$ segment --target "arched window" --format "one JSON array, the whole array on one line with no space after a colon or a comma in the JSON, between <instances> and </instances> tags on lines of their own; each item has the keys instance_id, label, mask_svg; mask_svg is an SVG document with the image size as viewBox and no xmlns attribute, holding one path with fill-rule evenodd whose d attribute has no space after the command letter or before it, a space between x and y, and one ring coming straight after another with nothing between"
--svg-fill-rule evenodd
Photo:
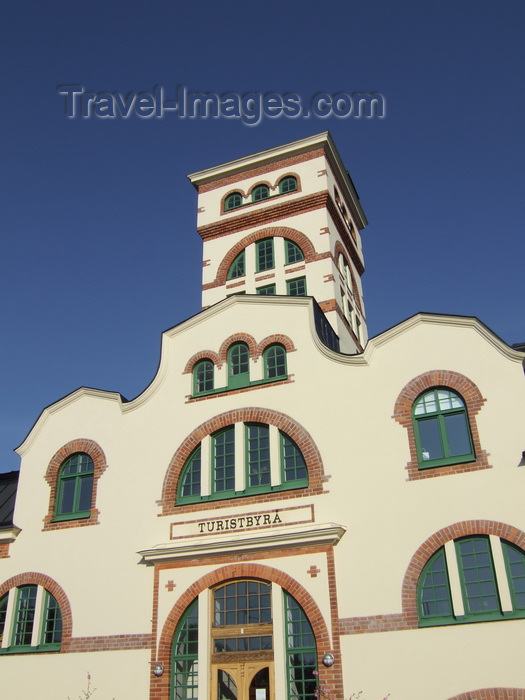
<instances>
[{"instance_id":1,"label":"arched window","mask_svg":"<svg viewBox=\"0 0 525 700\"><path fill-rule=\"evenodd\" d=\"M299 488L308 486L308 473L305 460L301 451L292 438L285 433L264 423L247 423L240 426L244 429L237 431L233 425L204 438L206 450L200 444L192 453L186 462L181 472L177 495L177 504L194 503L200 500L220 499ZM203 484L201 456L203 452L210 457L210 477ZM277 462L273 470L272 466L273 461Z\"/></svg>"},{"instance_id":2,"label":"arched window","mask_svg":"<svg viewBox=\"0 0 525 700\"><path fill-rule=\"evenodd\" d=\"M263 358L264 360L265 378L270 380L275 379L287 377L286 354L286 350L281 344L276 344L268 347L264 352Z\"/></svg>"},{"instance_id":3,"label":"arched window","mask_svg":"<svg viewBox=\"0 0 525 700\"><path fill-rule=\"evenodd\" d=\"M72 455L65 460L60 468L58 480L55 520L87 518L91 515L91 508L93 487L94 469L93 461L88 454L80 452Z\"/></svg>"},{"instance_id":4,"label":"arched window","mask_svg":"<svg viewBox=\"0 0 525 700\"><path fill-rule=\"evenodd\" d=\"M427 563L423 569L418 582L418 602L420 626L451 624L525 617L525 552L505 541L485 536L475 536L461 538L438 550ZM506 569L498 571L494 563L496 558L503 559ZM510 591L510 600L505 600L505 590ZM451 584L452 578L459 583L459 587Z\"/></svg>"},{"instance_id":5,"label":"arched window","mask_svg":"<svg viewBox=\"0 0 525 700\"><path fill-rule=\"evenodd\" d=\"M46 590L41 586L31 584L12 588L0 601L0 640L7 636L8 644L3 643L0 653L5 652L59 651L62 638L62 616L57 600ZM6 628L10 617L9 629Z\"/></svg>"},{"instance_id":6,"label":"arched window","mask_svg":"<svg viewBox=\"0 0 525 700\"><path fill-rule=\"evenodd\" d=\"M419 469L471 461L475 459L467 412L464 402L460 395L446 388L435 388L424 393L415 401L412 411L419 465Z\"/></svg>"},{"instance_id":7,"label":"arched window","mask_svg":"<svg viewBox=\"0 0 525 700\"><path fill-rule=\"evenodd\" d=\"M236 343L229 348L228 355L228 384L229 388L236 388L249 385L250 380L249 373L249 361L250 359L248 346L244 343Z\"/></svg>"},{"instance_id":8,"label":"arched window","mask_svg":"<svg viewBox=\"0 0 525 700\"><path fill-rule=\"evenodd\" d=\"M318 697L317 682L315 673L317 669L317 649L313 631L306 615L301 607L291 595L285 592L284 597L285 605L286 651L288 686L288 699L313 700Z\"/></svg>"},{"instance_id":9,"label":"arched window","mask_svg":"<svg viewBox=\"0 0 525 700\"><path fill-rule=\"evenodd\" d=\"M214 365L212 361L208 359L204 359L196 364L193 371L194 387L194 395L214 390Z\"/></svg>"},{"instance_id":10,"label":"arched window","mask_svg":"<svg viewBox=\"0 0 525 700\"><path fill-rule=\"evenodd\" d=\"M304 255L301 249L297 244L290 240L285 239L285 264L290 264L300 262L304 260Z\"/></svg>"},{"instance_id":11,"label":"arched window","mask_svg":"<svg viewBox=\"0 0 525 700\"><path fill-rule=\"evenodd\" d=\"M238 254L232 263L228 271L227 278L228 280L237 278L245 276L246 272L245 259L245 250Z\"/></svg>"},{"instance_id":12,"label":"arched window","mask_svg":"<svg viewBox=\"0 0 525 700\"><path fill-rule=\"evenodd\" d=\"M171 658L172 678L172 699L178 700L198 698L198 600L197 598L188 608L180 620L173 638Z\"/></svg>"},{"instance_id":13,"label":"arched window","mask_svg":"<svg viewBox=\"0 0 525 700\"><path fill-rule=\"evenodd\" d=\"M242 205L242 195L238 192L236 192L231 194L226 198L225 203L225 212L239 207Z\"/></svg>"},{"instance_id":14,"label":"arched window","mask_svg":"<svg viewBox=\"0 0 525 700\"><path fill-rule=\"evenodd\" d=\"M269 187L266 185L257 185L252 192L252 202L258 202L263 200L269 198L270 194Z\"/></svg>"},{"instance_id":15,"label":"arched window","mask_svg":"<svg viewBox=\"0 0 525 700\"><path fill-rule=\"evenodd\" d=\"M287 176L280 181L279 186L279 193L283 194L295 191L297 188L297 181L295 177L291 176Z\"/></svg>"}]
</instances>

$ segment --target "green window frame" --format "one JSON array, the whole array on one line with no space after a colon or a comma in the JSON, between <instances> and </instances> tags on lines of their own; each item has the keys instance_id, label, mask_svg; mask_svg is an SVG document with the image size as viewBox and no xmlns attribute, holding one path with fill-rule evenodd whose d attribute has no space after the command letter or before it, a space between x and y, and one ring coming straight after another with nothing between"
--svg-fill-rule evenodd
<instances>
[{"instance_id":1,"label":"green window frame","mask_svg":"<svg viewBox=\"0 0 525 700\"><path fill-rule=\"evenodd\" d=\"M242 206L243 200L241 193L237 192L232 193L226 198L224 207L225 211L229 211L236 208Z\"/></svg>"},{"instance_id":2,"label":"green window frame","mask_svg":"<svg viewBox=\"0 0 525 700\"><path fill-rule=\"evenodd\" d=\"M178 624L173 638L171 652L171 691L170 696L172 700L192 700L198 698L198 639L199 635L198 614L198 597L186 610Z\"/></svg>"},{"instance_id":3,"label":"green window frame","mask_svg":"<svg viewBox=\"0 0 525 700\"><path fill-rule=\"evenodd\" d=\"M253 580L238 580L226 584L215 589L213 599L213 628L235 626L263 625L272 623L271 602L271 585L267 583Z\"/></svg>"},{"instance_id":4,"label":"green window frame","mask_svg":"<svg viewBox=\"0 0 525 700\"><path fill-rule=\"evenodd\" d=\"M270 454L270 443L269 426L266 424L251 424L245 424L245 444L246 454L245 458L246 476L246 492L267 492L271 487Z\"/></svg>"},{"instance_id":5,"label":"green window frame","mask_svg":"<svg viewBox=\"0 0 525 700\"><path fill-rule=\"evenodd\" d=\"M266 199L270 197L270 191L267 185L262 184L257 186L256 186L252 192L252 202L258 202Z\"/></svg>"},{"instance_id":6,"label":"green window frame","mask_svg":"<svg viewBox=\"0 0 525 700\"><path fill-rule=\"evenodd\" d=\"M525 552L508 542L500 540L513 609L509 612L502 609L489 536L484 535L476 535L455 540L453 551L457 564L464 615L454 615L451 589L447 564L445 547L440 548L428 561L422 571L418 582L417 593L419 620L419 627L468 623L521 618L525 618Z\"/></svg>"},{"instance_id":7,"label":"green window frame","mask_svg":"<svg viewBox=\"0 0 525 700\"><path fill-rule=\"evenodd\" d=\"M54 520L63 520L87 518L91 515L91 511L94 476L94 466L92 458L87 453L79 452L68 457L60 467L58 478L56 507Z\"/></svg>"},{"instance_id":8,"label":"green window frame","mask_svg":"<svg viewBox=\"0 0 525 700\"><path fill-rule=\"evenodd\" d=\"M193 381L194 385L193 388L194 394L200 394L214 390L214 363L208 359L204 359L195 364L193 371Z\"/></svg>"},{"instance_id":9,"label":"green window frame","mask_svg":"<svg viewBox=\"0 0 525 700\"><path fill-rule=\"evenodd\" d=\"M248 386L250 382L250 358L249 349L246 343L234 343L228 350L228 388L238 388Z\"/></svg>"},{"instance_id":10,"label":"green window frame","mask_svg":"<svg viewBox=\"0 0 525 700\"><path fill-rule=\"evenodd\" d=\"M287 280L287 295L296 296L307 296L306 277L300 277L292 280Z\"/></svg>"},{"instance_id":11,"label":"green window frame","mask_svg":"<svg viewBox=\"0 0 525 700\"><path fill-rule=\"evenodd\" d=\"M287 374L286 349L281 344L273 344L264 350L263 356L265 379L268 380L276 380L286 378Z\"/></svg>"},{"instance_id":12,"label":"green window frame","mask_svg":"<svg viewBox=\"0 0 525 700\"><path fill-rule=\"evenodd\" d=\"M177 505L210 500L215 500L297 489L307 487L309 483L308 468L304 457L299 447L290 436L280 430L274 432L274 439L268 423L243 423L243 431L236 431L234 424L214 433L209 437L210 441L211 493L202 494L202 471L201 444L197 446L185 462L177 486ZM278 461L280 483L271 484L271 463L272 453ZM244 470L244 490L236 491L236 471ZM237 453L242 462L237 466L235 438L243 434L243 446ZM279 440L274 453L270 444L273 439Z\"/></svg>"},{"instance_id":13,"label":"green window frame","mask_svg":"<svg viewBox=\"0 0 525 700\"><path fill-rule=\"evenodd\" d=\"M192 453L188 459L183 470L179 482L178 495L177 502L195 502L200 500L201 496L201 449L200 444Z\"/></svg>"},{"instance_id":14,"label":"green window frame","mask_svg":"<svg viewBox=\"0 0 525 700\"><path fill-rule=\"evenodd\" d=\"M464 401L460 395L445 387L436 387L419 396L412 407L412 413L419 467L421 469L473 461L475 457L467 410Z\"/></svg>"},{"instance_id":15,"label":"green window frame","mask_svg":"<svg viewBox=\"0 0 525 700\"><path fill-rule=\"evenodd\" d=\"M10 590L0 601L0 639L5 634L9 634L9 646L0 648L0 653L13 653L47 651L59 651L62 639L62 616L57 600L46 590L34 584L26 584ZM11 631L5 629L8 601L11 595L15 597L12 625ZM40 621L36 619L37 600L40 592L43 597L43 615ZM32 642L37 631L38 643L35 647ZM35 624L39 624L41 628L35 629Z\"/></svg>"},{"instance_id":16,"label":"green window frame","mask_svg":"<svg viewBox=\"0 0 525 700\"><path fill-rule=\"evenodd\" d=\"M287 687L287 700L314 700L318 697L317 668L317 649L315 637L312 628L304 611L294 598L283 590L284 605Z\"/></svg>"},{"instance_id":17,"label":"green window frame","mask_svg":"<svg viewBox=\"0 0 525 700\"><path fill-rule=\"evenodd\" d=\"M243 250L237 255L230 266L227 276L227 280L243 277L246 275L245 250Z\"/></svg>"},{"instance_id":18,"label":"green window frame","mask_svg":"<svg viewBox=\"0 0 525 700\"><path fill-rule=\"evenodd\" d=\"M294 242L288 239L285 239L285 264L287 265L299 262L304 261L304 254L301 248Z\"/></svg>"},{"instance_id":19,"label":"green window frame","mask_svg":"<svg viewBox=\"0 0 525 700\"><path fill-rule=\"evenodd\" d=\"M295 191L297 190L297 179L292 176L288 176L284 178L279 182L279 190L280 194L283 194Z\"/></svg>"},{"instance_id":20,"label":"green window frame","mask_svg":"<svg viewBox=\"0 0 525 700\"><path fill-rule=\"evenodd\" d=\"M274 243L273 238L266 238L256 242L256 272L260 272L275 268L274 251Z\"/></svg>"},{"instance_id":21,"label":"green window frame","mask_svg":"<svg viewBox=\"0 0 525 700\"><path fill-rule=\"evenodd\" d=\"M216 433L212 437L212 495L224 498L235 495L235 431L233 425L227 428Z\"/></svg>"},{"instance_id":22,"label":"green window frame","mask_svg":"<svg viewBox=\"0 0 525 700\"><path fill-rule=\"evenodd\" d=\"M276 293L276 285L274 284L269 284L271 285L267 285L257 288L256 290L256 294L259 295L275 295Z\"/></svg>"}]
</instances>

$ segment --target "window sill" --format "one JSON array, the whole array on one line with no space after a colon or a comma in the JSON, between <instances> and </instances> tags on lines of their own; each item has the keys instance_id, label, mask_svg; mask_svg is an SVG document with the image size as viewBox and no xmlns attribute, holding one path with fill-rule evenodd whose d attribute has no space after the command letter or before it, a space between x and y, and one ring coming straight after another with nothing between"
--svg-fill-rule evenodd
<instances>
[{"instance_id":1,"label":"window sill","mask_svg":"<svg viewBox=\"0 0 525 700\"><path fill-rule=\"evenodd\" d=\"M76 513L59 515L54 516L51 521L52 523L57 522L80 520L89 518L91 515L91 511L84 511Z\"/></svg>"},{"instance_id":2,"label":"window sill","mask_svg":"<svg viewBox=\"0 0 525 700\"><path fill-rule=\"evenodd\" d=\"M59 652L61 648L61 643L57 644L51 644L35 646L13 646L5 648L0 648L0 655L18 654L39 653Z\"/></svg>"},{"instance_id":3,"label":"window sill","mask_svg":"<svg viewBox=\"0 0 525 700\"><path fill-rule=\"evenodd\" d=\"M289 375L283 375L285 376L269 379L258 380L235 387L232 386L228 387L223 387L199 393L195 393L189 396L187 400L197 400L214 396L246 390L262 386L280 384L290 381L289 379Z\"/></svg>"},{"instance_id":4,"label":"window sill","mask_svg":"<svg viewBox=\"0 0 525 700\"><path fill-rule=\"evenodd\" d=\"M419 470L427 469L431 469L435 467L452 466L476 461L476 457L472 452L467 455L450 458L431 460L423 460L419 462L418 467Z\"/></svg>"},{"instance_id":5,"label":"window sill","mask_svg":"<svg viewBox=\"0 0 525 700\"><path fill-rule=\"evenodd\" d=\"M453 618L437 618L432 620L428 619L420 619L418 624L419 628L433 627L449 625L466 624L473 624L482 622L503 621L515 619L521 619L525 618L525 611L520 610L516 611L501 613L496 612L476 615L469 615Z\"/></svg>"}]
</instances>

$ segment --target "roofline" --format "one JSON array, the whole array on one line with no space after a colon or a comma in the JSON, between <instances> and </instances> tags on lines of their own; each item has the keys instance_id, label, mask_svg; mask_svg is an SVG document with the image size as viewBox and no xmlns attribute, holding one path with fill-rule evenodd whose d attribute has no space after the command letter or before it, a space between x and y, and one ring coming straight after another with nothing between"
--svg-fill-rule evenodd
<instances>
[{"instance_id":1,"label":"roofline","mask_svg":"<svg viewBox=\"0 0 525 700\"><path fill-rule=\"evenodd\" d=\"M327 158L338 175L345 189L344 195L351 205L358 220L357 224L360 229L365 228L368 223L363 209L360 203L357 191L336 147L330 132L326 131L315 135L218 165L213 167L190 174L187 177L196 189L200 186L232 174L244 172L268 163L276 163L292 154L297 155L322 147Z\"/></svg>"}]
</instances>

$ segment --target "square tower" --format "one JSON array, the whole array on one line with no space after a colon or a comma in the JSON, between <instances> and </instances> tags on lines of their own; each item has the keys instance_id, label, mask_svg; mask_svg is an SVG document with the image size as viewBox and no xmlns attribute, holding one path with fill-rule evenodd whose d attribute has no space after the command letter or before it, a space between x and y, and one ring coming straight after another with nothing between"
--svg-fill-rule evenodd
<instances>
[{"instance_id":1,"label":"square tower","mask_svg":"<svg viewBox=\"0 0 525 700\"><path fill-rule=\"evenodd\" d=\"M188 175L198 194L198 231L203 241L203 270L202 303L204 309L232 294L298 295L313 296L339 338L340 350L345 353L361 353L368 339L361 281L364 268L360 231L368 224L357 193L328 132L321 134Z\"/></svg>"}]
</instances>

